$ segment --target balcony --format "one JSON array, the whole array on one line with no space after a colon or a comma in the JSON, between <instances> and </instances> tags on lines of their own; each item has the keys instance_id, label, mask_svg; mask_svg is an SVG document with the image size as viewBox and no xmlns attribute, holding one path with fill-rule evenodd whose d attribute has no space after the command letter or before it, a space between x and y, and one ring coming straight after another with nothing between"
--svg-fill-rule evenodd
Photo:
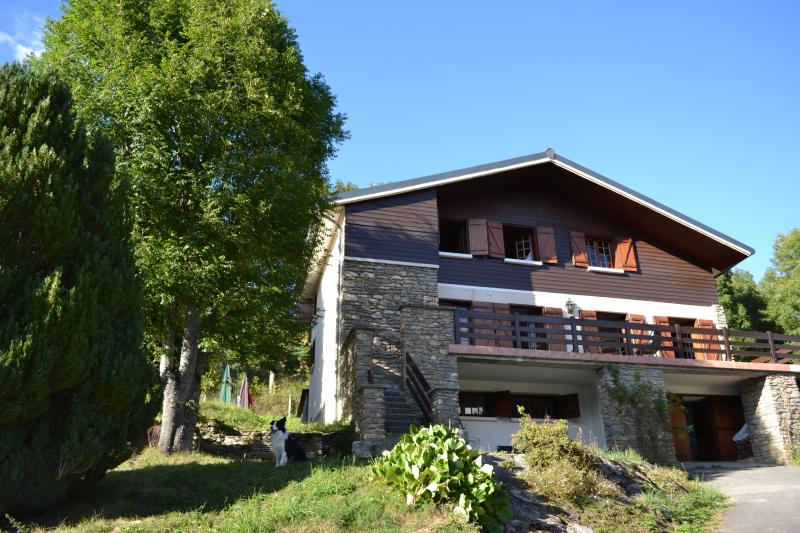
<instances>
[{"instance_id":1,"label":"balcony","mask_svg":"<svg viewBox=\"0 0 800 533\"><path fill-rule=\"evenodd\" d=\"M507 314L456 309L455 314L455 344L451 346L451 353L467 355L535 356L548 359L552 358L606 362L641 362L682 366L755 369L759 365L770 365L763 368L791 370L789 365L800 364L800 337L768 332L744 331L725 328L704 328L675 325L670 326L622 321L589 320L564 317L553 317L512 313Z\"/></svg>"}]
</instances>

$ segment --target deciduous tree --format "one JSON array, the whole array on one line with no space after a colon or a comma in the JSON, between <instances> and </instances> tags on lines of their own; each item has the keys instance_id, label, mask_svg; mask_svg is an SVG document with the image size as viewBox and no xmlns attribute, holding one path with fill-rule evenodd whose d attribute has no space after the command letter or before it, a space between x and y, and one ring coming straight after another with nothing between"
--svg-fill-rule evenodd
<instances>
[{"instance_id":1,"label":"deciduous tree","mask_svg":"<svg viewBox=\"0 0 800 533\"><path fill-rule=\"evenodd\" d=\"M166 451L191 449L204 355L210 350L250 356L277 357L298 331L291 319L297 294L319 240L321 215L329 208L331 193L324 164L343 137L343 116L334 112L335 100L321 76L307 73L295 34L271 2L262 0L72 0L66 2L62 18L47 26L43 63L59 70L73 89L81 116L111 138L117 150L117 170L130 179L136 257L145 287L148 346L161 354L166 382L162 418L161 448Z\"/></svg>"},{"instance_id":2,"label":"deciduous tree","mask_svg":"<svg viewBox=\"0 0 800 533\"><path fill-rule=\"evenodd\" d=\"M788 233L778 235L773 248L772 266L768 269L761 283L762 287L767 298L767 314L773 320L788 334L800 335L800 228L796 228Z\"/></svg>"},{"instance_id":3,"label":"deciduous tree","mask_svg":"<svg viewBox=\"0 0 800 533\"><path fill-rule=\"evenodd\" d=\"M753 278L752 274L743 270L734 270L723 273L716 278L716 285L719 301L725 311L728 326L733 329L763 331L775 329L775 325L766 315L767 302L764 294Z\"/></svg>"}]
</instances>

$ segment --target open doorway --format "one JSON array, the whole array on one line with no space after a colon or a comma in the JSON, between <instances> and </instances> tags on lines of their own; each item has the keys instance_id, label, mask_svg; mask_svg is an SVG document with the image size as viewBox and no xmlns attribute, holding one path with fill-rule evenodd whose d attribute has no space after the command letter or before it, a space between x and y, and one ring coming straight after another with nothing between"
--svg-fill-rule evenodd
<instances>
[{"instance_id":1,"label":"open doorway","mask_svg":"<svg viewBox=\"0 0 800 533\"><path fill-rule=\"evenodd\" d=\"M745 421L740 396L704 396L684 395L671 409L672 428L677 457L678 461L693 461L737 460L738 453L732 437L743 427Z\"/></svg>"}]
</instances>

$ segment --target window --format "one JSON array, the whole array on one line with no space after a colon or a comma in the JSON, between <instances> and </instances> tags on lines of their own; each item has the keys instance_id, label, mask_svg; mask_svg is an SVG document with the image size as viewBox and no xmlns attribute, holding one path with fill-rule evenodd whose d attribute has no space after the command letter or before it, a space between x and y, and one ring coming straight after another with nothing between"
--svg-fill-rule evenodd
<instances>
[{"instance_id":1,"label":"window","mask_svg":"<svg viewBox=\"0 0 800 533\"><path fill-rule=\"evenodd\" d=\"M483 416L488 416L487 407L487 395L484 393L473 393L463 392L459 394L460 398L460 415Z\"/></svg>"},{"instance_id":2,"label":"window","mask_svg":"<svg viewBox=\"0 0 800 533\"><path fill-rule=\"evenodd\" d=\"M439 250L445 252L468 254L469 250L467 244L467 229L466 222L462 220L448 220L440 219L439 224L439 233L440 237L439 244Z\"/></svg>"},{"instance_id":3,"label":"window","mask_svg":"<svg viewBox=\"0 0 800 533\"><path fill-rule=\"evenodd\" d=\"M553 418L557 418L557 397L522 395L512 395L512 401L515 407L522 406L527 414L534 418L543 418L548 417Z\"/></svg>"},{"instance_id":4,"label":"window","mask_svg":"<svg viewBox=\"0 0 800 533\"><path fill-rule=\"evenodd\" d=\"M533 237L533 229L527 228L508 226L503 226L503 233L505 253L505 258L530 261L537 260L535 241Z\"/></svg>"},{"instance_id":5,"label":"window","mask_svg":"<svg viewBox=\"0 0 800 533\"><path fill-rule=\"evenodd\" d=\"M440 299L439 304L441 306L445 306L454 307L466 310L470 310L472 306L470 301L448 300ZM465 333L469 333L469 329L468 324L470 320L466 317L461 317L458 322L464 326L460 330ZM460 345L470 345L470 338L461 336L460 341Z\"/></svg>"},{"instance_id":6,"label":"window","mask_svg":"<svg viewBox=\"0 0 800 533\"><path fill-rule=\"evenodd\" d=\"M589 266L608 268L614 268L614 258L610 241L591 238L586 238L586 242Z\"/></svg>"}]
</instances>

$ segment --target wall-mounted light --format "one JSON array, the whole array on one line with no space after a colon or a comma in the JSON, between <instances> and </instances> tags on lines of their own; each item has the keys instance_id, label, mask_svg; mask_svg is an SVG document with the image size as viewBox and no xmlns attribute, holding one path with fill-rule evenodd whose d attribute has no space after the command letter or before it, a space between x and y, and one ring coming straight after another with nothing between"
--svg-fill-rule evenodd
<instances>
[{"instance_id":1,"label":"wall-mounted light","mask_svg":"<svg viewBox=\"0 0 800 533\"><path fill-rule=\"evenodd\" d=\"M568 316L570 317L574 317L576 312L576 304L570 299L569 298L565 304L565 308Z\"/></svg>"}]
</instances>

